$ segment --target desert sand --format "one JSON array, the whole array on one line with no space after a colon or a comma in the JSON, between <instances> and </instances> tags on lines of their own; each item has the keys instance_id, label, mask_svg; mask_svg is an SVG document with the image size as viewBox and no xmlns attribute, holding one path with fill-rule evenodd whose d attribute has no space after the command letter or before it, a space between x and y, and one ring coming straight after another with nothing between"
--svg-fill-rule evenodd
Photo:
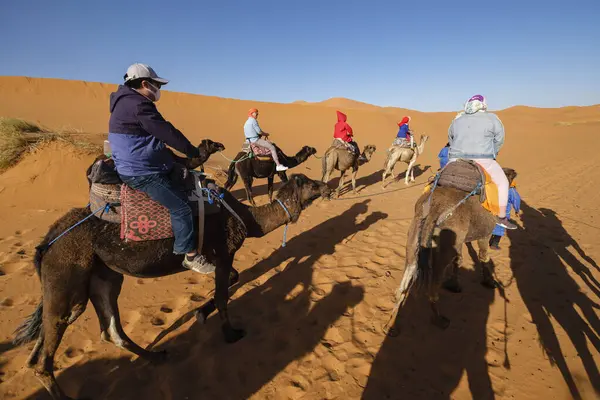
<instances>
[{"instance_id":1,"label":"desert sand","mask_svg":"<svg viewBox=\"0 0 600 400\"><path fill-rule=\"evenodd\" d=\"M400 317L401 336L388 338L381 331L393 304L393 293L403 276L406 235L414 204L425 183L438 168L437 154L446 141L447 128L456 113L428 113L373 106L340 98L319 103L274 104L165 92L157 107L195 143L206 137L226 144L225 156L234 157L243 141L242 127L249 107L259 107L261 125L285 152L294 153L303 145L315 146L319 156L329 147L338 108L347 113L359 145L375 144L378 149L371 162L359 169L359 196L347 192L338 200L317 200L288 231L288 246L281 249L282 227L261 239L248 239L234 261L244 283L229 301L232 320L247 330L246 338L230 346L223 341L216 315L205 325L188 322L157 345L169 352L169 360L153 366L110 344L100 342L98 320L91 306L67 332L56 356L58 381L69 396L102 399L537 399L599 398L600 394L600 318L600 243L599 201L600 169L600 106L541 109L519 106L498 112L508 136L498 162L519 172L518 189L524 201L520 228L501 240L502 250L492 253L497 277L505 288L492 291L479 285L479 274L467 248L461 276L464 288L461 294L443 292L439 305L452 324L444 332L429 323L429 308L423 298L411 298ZM85 170L94 157L56 142L25 157L18 165L0 175L0 399L48 399L45 390L24 364L32 346L12 347L12 331L35 307L40 297L40 285L32 264L33 251L50 224L70 208L87 204ZM115 85L58 80L0 77L0 116L23 118L52 129L65 130L100 143L108 124L108 97ZM121 316L126 333L143 347L182 315L202 304L210 295L215 279L188 272L169 277L144 280L126 277L120 299ZM385 152L396 134L396 122L405 114L412 115L412 129L432 136L419 162L416 183L408 187L398 180L383 191L380 184ZM320 160L313 157L294 170L319 180L321 176ZM255 181L256 202L266 203L266 180ZM207 164L214 170L228 166L226 159L214 154ZM244 189L239 182L232 192L245 201Z\"/></svg>"}]
</instances>

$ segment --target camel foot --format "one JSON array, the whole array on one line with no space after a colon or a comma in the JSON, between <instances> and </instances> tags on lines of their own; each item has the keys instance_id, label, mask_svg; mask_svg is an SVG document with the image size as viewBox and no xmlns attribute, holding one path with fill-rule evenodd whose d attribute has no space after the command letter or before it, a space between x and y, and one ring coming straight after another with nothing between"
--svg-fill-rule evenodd
<instances>
[{"instance_id":1,"label":"camel foot","mask_svg":"<svg viewBox=\"0 0 600 400\"><path fill-rule=\"evenodd\" d=\"M494 289L498 288L499 285L498 284L493 278L483 278L482 282L481 280L481 285L489 289Z\"/></svg>"},{"instance_id":2,"label":"camel foot","mask_svg":"<svg viewBox=\"0 0 600 400\"><path fill-rule=\"evenodd\" d=\"M453 278L450 278L443 283L443 288L452 293L460 293L462 292L462 288L460 284L457 279Z\"/></svg>"},{"instance_id":3,"label":"camel foot","mask_svg":"<svg viewBox=\"0 0 600 400\"><path fill-rule=\"evenodd\" d=\"M227 343L231 344L236 342L243 338L246 334L245 330L240 329L236 329L230 326L223 325L222 329L223 333L226 343Z\"/></svg>"},{"instance_id":4,"label":"camel foot","mask_svg":"<svg viewBox=\"0 0 600 400\"><path fill-rule=\"evenodd\" d=\"M442 315L437 315L439 316L433 316L432 319L432 323L437 327L443 330L447 329L448 328L450 324L450 320Z\"/></svg>"},{"instance_id":5,"label":"camel foot","mask_svg":"<svg viewBox=\"0 0 600 400\"><path fill-rule=\"evenodd\" d=\"M206 324L208 318L216 309L214 302L215 301L213 301L208 302L208 303L196 310L195 315L196 318L199 323L203 325Z\"/></svg>"}]
</instances>

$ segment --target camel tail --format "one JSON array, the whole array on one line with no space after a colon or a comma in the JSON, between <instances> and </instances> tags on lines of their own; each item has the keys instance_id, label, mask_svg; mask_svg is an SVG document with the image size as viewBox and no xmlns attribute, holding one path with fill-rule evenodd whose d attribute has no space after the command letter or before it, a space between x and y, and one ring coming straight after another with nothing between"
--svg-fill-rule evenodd
<instances>
[{"instance_id":1,"label":"camel tail","mask_svg":"<svg viewBox=\"0 0 600 400\"><path fill-rule=\"evenodd\" d=\"M24 320L14 331L15 336L13 340L14 345L19 346L35 340L42 334L42 322L43 310L42 301L40 301L35 311ZM41 243L37 246L33 261L37 275L41 279L42 260L48 248L49 238L52 232L52 229L46 236Z\"/></svg>"},{"instance_id":2,"label":"camel tail","mask_svg":"<svg viewBox=\"0 0 600 400\"><path fill-rule=\"evenodd\" d=\"M38 339L42 333L42 321L43 309L42 302L40 302L37 307L35 311L24 320L21 325L16 328L15 332L15 336L13 340L13 344L17 346L23 345Z\"/></svg>"}]
</instances>

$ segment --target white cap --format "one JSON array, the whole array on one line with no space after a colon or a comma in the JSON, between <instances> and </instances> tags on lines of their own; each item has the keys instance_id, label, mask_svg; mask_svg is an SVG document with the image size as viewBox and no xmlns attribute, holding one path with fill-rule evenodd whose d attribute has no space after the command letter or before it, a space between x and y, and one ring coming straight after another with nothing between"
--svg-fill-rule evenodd
<instances>
[{"instance_id":1,"label":"white cap","mask_svg":"<svg viewBox=\"0 0 600 400\"><path fill-rule=\"evenodd\" d=\"M163 78L159 77L153 69L149 66L145 64L137 63L131 65L127 70L125 78L125 82L137 79L143 78L147 78L154 81L158 82L162 85L166 85L169 81Z\"/></svg>"}]
</instances>

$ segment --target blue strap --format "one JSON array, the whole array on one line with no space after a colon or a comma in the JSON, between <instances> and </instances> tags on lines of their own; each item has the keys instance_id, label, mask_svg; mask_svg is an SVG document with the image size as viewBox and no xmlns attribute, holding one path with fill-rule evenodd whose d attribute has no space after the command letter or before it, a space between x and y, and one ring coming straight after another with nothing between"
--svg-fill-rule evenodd
<instances>
[{"instance_id":1,"label":"blue strap","mask_svg":"<svg viewBox=\"0 0 600 400\"><path fill-rule=\"evenodd\" d=\"M108 211L110 207L110 203L105 203L107 204L103 206L98 209L66 230L50 242L49 243L46 248L48 248L53 244L59 239L78 226L99 212L99 211L104 210L104 213Z\"/></svg>"},{"instance_id":2,"label":"blue strap","mask_svg":"<svg viewBox=\"0 0 600 400\"><path fill-rule=\"evenodd\" d=\"M282 244L282 247L286 247L288 225L288 224L289 223L286 223L284 228ZM276 200L281 206L283 208L287 215L291 222L292 218L291 214L289 211L285 206L281 200L277 199Z\"/></svg>"}]
</instances>

